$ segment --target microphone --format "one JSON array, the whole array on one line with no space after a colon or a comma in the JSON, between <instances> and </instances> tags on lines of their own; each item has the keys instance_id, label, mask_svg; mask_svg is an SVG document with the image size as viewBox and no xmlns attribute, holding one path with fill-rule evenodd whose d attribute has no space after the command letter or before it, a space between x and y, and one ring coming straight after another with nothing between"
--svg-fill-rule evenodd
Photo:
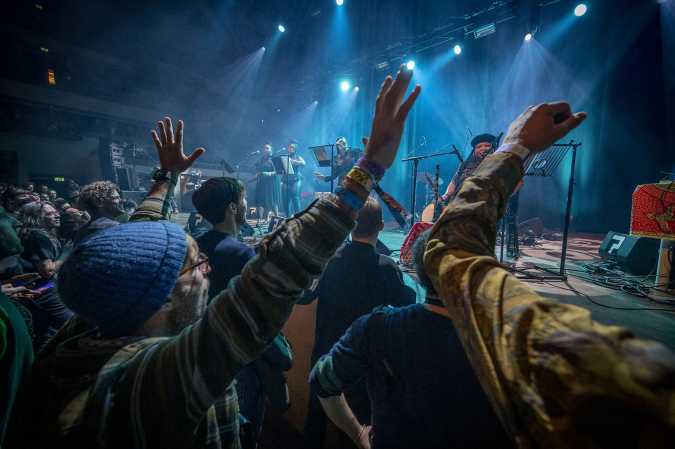
<instances>
[{"instance_id":1,"label":"microphone","mask_svg":"<svg viewBox=\"0 0 675 449\"><path fill-rule=\"evenodd\" d=\"M247 154L250 156L253 156L261 153L261 151L259 150L254 151Z\"/></svg>"},{"instance_id":2,"label":"microphone","mask_svg":"<svg viewBox=\"0 0 675 449\"><path fill-rule=\"evenodd\" d=\"M461 154L454 144L452 144L453 151L452 149L451 153L456 155L460 161L461 164L462 162L463 164L464 160L461 155Z\"/></svg>"}]
</instances>

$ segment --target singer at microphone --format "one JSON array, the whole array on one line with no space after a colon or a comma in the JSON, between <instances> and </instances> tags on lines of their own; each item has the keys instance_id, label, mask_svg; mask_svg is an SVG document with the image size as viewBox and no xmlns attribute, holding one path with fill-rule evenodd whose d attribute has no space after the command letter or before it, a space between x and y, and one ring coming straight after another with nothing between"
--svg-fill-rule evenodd
<instances>
[{"instance_id":1,"label":"singer at microphone","mask_svg":"<svg viewBox=\"0 0 675 449\"><path fill-rule=\"evenodd\" d=\"M443 201L448 202L452 200L460 189L465 179L472 175L474 171L487 156L495 151L498 140L498 138L490 134L482 134L474 137L471 142L472 148L472 153L463 161L459 150L453 145L452 153L458 156L460 161L460 165L448 186L445 193L441 197Z\"/></svg>"}]
</instances>

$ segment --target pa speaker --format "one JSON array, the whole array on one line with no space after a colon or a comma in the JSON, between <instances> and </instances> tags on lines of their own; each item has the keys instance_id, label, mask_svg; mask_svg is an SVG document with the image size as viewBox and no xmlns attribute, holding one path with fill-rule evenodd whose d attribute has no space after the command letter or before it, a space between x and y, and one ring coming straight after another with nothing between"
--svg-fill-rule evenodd
<instances>
[{"instance_id":1,"label":"pa speaker","mask_svg":"<svg viewBox=\"0 0 675 449\"><path fill-rule=\"evenodd\" d=\"M647 275L654 271L658 258L659 240L655 239L635 237L628 235L610 231L605 237L599 248L599 254L604 259L611 260L617 262L623 270L636 275Z\"/></svg>"}]
</instances>

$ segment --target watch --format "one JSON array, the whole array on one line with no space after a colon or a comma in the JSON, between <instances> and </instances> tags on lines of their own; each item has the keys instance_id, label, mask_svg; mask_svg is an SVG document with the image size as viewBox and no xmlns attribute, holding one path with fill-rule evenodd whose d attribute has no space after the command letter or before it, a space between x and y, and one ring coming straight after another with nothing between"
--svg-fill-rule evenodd
<instances>
[{"instance_id":1,"label":"watch","mask_svg":"<svg viewBox=\"0 0 675 449\"><path fill-rule=\"evenodd\" d=\"M156 182L167 182L171 181L170 171L166 169L158 168L153 172L152 176L152 180Z\"/></svg>"}]
</instances>

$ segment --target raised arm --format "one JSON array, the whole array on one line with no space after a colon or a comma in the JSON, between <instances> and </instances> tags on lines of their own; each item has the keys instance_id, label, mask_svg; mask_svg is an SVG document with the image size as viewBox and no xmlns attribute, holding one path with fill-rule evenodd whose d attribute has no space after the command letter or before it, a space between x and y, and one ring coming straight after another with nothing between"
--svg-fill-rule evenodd
<instances>
[{"instance_id":1,"label":"raised arm","mask_svg":"<svg viewBox=\"0 0 675 449\"><path fill-rule=\"evenodd\" d=\"M157 151L160 163L160 170L163 178L154 182L149 192L130 217L130 221L159 220L170 218L171 210L171 203L174 193L174 189L182 172L188 169L204 152L204 148L198 148L186 156L183 151L183 121L179 120L174 134L172 123L170 117L166 117L157 123L159 129L150 132Z\"/></svg>"},{"instance_id":2,"label":"raised arm","mask_svg":"<svg viewBox=\"0 0 675 449\"><path fill-rule=\"evenodd\" d=\"M450 204L434 227L425 253L425 267L446 306L481 383L506 427L521 445L544 447L608 447L619 443L636 447L640 439L649 438L660 443L675 429L675 356L661 344L637 339L626 329L601 325L592 320L586 309L542 298L500 266L494 257L496 222L504 213L507 199L522 177L524 157L530 152L542 151L585 120L585 113L573 114L566 102L532 106L512 124L503 147L484 161L471 177L465 181L458 195Z\"/></svg>"},{"instance_id":3,"label":"raised arm","mask_svg":"<svg viewBox=\"0 0 675 449\"><path fill-rule=\"evenodd\" d=\"M230 283L229 287L214 298L202 319L186 329L177 337L161 343L142 357L135 358L133 371L129 371L126 388L133 388L131 409L147 420L160 422L166 430L160 435L161 441L146 441L148 447L183 447L190 442L180 440L182 430L196 426L210 407L223 393L240 369L257 358L280 331L303 292L321 272L354 225L356 213L369 194L369 188L347 180L337 194L315 202L303 212L287 220L261 242L258 255L247 264L240 275ZM375 114L371 143L366 150L367 161L384 170L394 161L400 140L405 117L419 93L418 87L404 103L402 98L413 74L403 71L395 81L389 76L383 84Z\"/></svg>"}]
</instances>

